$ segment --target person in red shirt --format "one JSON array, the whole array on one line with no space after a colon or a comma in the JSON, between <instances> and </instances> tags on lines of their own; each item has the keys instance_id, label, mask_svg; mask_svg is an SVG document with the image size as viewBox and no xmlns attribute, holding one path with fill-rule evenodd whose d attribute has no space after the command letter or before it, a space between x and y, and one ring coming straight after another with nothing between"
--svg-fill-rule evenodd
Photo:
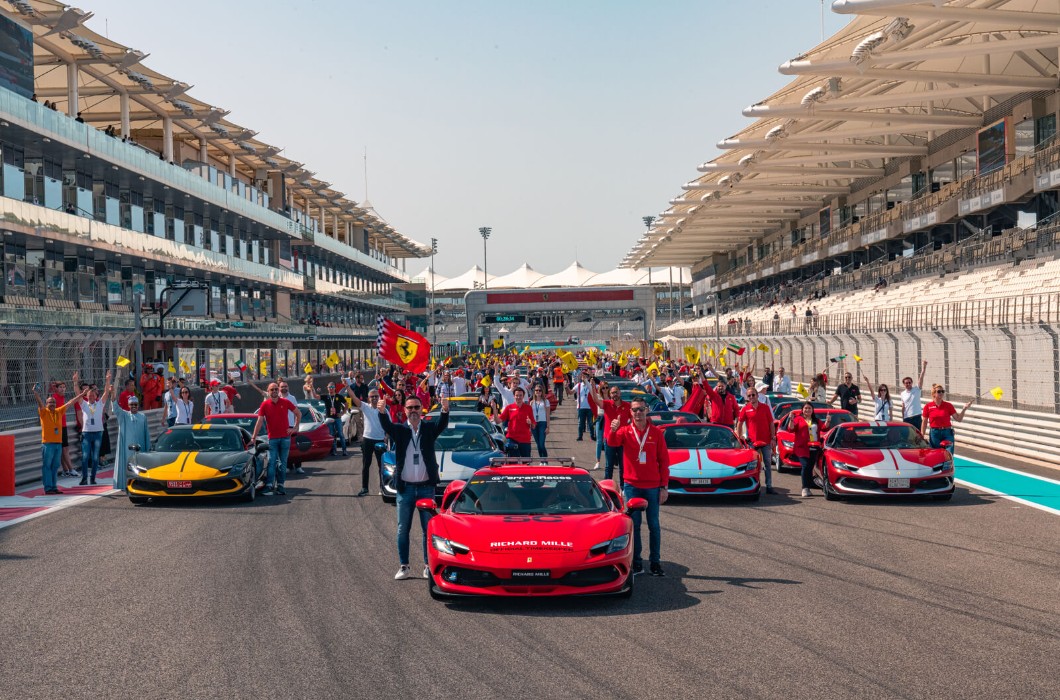
<instances>
[{"instance_id":1,"label":"person in red shirt","mask_svg":"<svg viewBox=\"0 0 1060 700\"><path fill-rule=\"evenodd\" d=\"M724 381L719 379L715 388L705 377L701 384L706 393L709 407L709 419L711 423L730 427L734 424L739 408L736 398L729 392Z\"/></svg>"},{"instance_id":2,"label":"person in red shirt","mask_svg":"<svg viewBox=\"0 0 1060 700\"><path fill-rule=\"evenodd\" d=\"M140 383L142 391L143 400L142 409L145 410L161 407L161 396L164 390L162 378L155 371L154 366L148 364L144 366Z\"/></svg>"},{"instance_id":3,"label":"person in red shirt","mask_svg":"<svg viewBox=\"0 0 1060 700\"><path fill-rule=\"evenodd\" d=\"M525 390L520 386L516 386L513 392L515 401L493 416L498 425L507 422L506 436L507 440L506 451L508 456L530 458L531 454L532 430L536 424L531 406L525 402Z\"/></svg>"},{"instance_id":4,"label":"person in red shirt","mask_svg":"<svg viewBox=\"0 0 1060 700\"><path fill-rule=\"evenodd\" d=\"M612 479L616 468L618 472L619 486L622 482L622 470L623 450L621 446L613 447L608 440L611 432L611 425L617 418L620 427L628 425L632 422L632 415L630 411L630 405L622 400L620 389L614 386L609 389L609 399L603 399L599 392L599 387L593 386L593 397L597 404L601 406L604 414L603 429L603 436L605 443L605 479Z\"/></svg>"},{"instance_id":5,"label":"person in red shirt","mask_svg":"<svg viewBox=\"0 0 1060 700\"><path fill-rule=\"evenodd\" d=\"M274 382L268 385L267 398L260 406L257 412L258 417L252 432L252 441L256 439L263 421L266 425L269 445L269 458L267 472L267 486L262 495L285 494L284 486L291 438L297 431L297 426L301 414L293 402L279 396L279 385Z\"/></svg>"},{"instance_id":6,"label":"person in red shirt","mask_svg":"<svg viewBox=\"0 0 1060 700\"><path fill-rule=\"evenodd\" d=\"M758 390L754 386L747 388L747 402L740 410L737 417L736 430L738 434L741 426L746 424L747 440L759 454L761 458L760 467L765 476L767 494L775 494L772 485L772 447L775 436L775 422L771 409L767 404L759 402Z\"/></svg>"},{"instance_id":7,"label":"person in red shirt","mask_svg":"<svg viewBox=\"0 0 1060 700\"><path fill-rule=\"evenodd\" d=\"M123 410L129 411L128 402L131 397L137 396L135 389L136 387L135 379L129 378L125 382L123 391L119 394L118 403Z\"/></svg>"},{"instance_id":8,"label":"person in red shirt","mask_svg":"<svg viewBox=\"0 0 1060 700\"><path fill-rule=\"evenodd\" d=\"M951 420L962 421L968 408L976 401L975 397L965 405L959 413L951 402L944 401L945 389L939 385L934 385L932 389L932 400L924 406L922 414L923 423L929 430L929 440L932 447L941 448L944 441L948 442L946 448L953 455L955 444L955 436Z\"/></svg>"},{"instance_id":9,"label":"person in red shirt","mask_svg":"<svg viewBox=\"0 0 1060 700\"><path fill-rule=\"evenodd\" d=\"M227 396L229 412L233 410L235 400L242 397L234 385L234 377L229 377L226 384L220 389Z\"/></svg>"},{"instance_id":10,"label":"person in red shirt","mask_svg":"<svg viewBox=\"0 0 1060 700\"><path fill-rule=\"evenodd\" d=\"M654 576L665 576L660 562L661 532L659 518L660 505L667 500L669 475L669 456L662 430L647 419L647 404L642 398L634 398L630 403L632 422L622 426L618 417L610 423L611 430L606 442L610 447L622 447L624 483L623 493L627 503L630 498L645 498L648 503L646 514L648 523L650 573ZM635 510L632 515L634 534L633 573L638 574L643 572L641 535L640 537L641 513Z\"/></svg>"},{"instance_id":11,"label":"person in red shirt","mask_svg":"<svg viewBox=\"0 0 1060 700\"><path fill-rule=\"evenodd\" d=\"M794 435L793 453L800 462L802 485L801 497L809 497L814 486L813 477L813 468L818 458L822 436L825 429L824 423L816 418L814 407L811 402L805 402L798 413L792 420Z\"/></svg>"}]
</instances>

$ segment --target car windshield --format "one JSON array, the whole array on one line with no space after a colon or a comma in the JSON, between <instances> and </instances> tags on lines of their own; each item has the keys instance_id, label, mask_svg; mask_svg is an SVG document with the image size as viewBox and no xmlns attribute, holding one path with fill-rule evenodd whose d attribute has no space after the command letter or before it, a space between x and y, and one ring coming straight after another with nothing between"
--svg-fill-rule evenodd
<instances>
[{"instance_id":1,"label":"car windshield","mask_svg":"<svg viewBox=\"0 0 1060 700\"><path fill-rule=\"evenodd\" d=\"M731 429L719 426L697 425L676 425L666 427L664 433L666 446L671 449L730 449L743 447Z\"/></svg>"},{"instance_id":2,"label":"car windshield","mask_svg":"<svg viewBox=\"0 0 1060 700\"><path fill-rule=\"evenodd\" d=\"M931 447L912 426L857 426L837 428L831 441L832 446L842 449L897 449L926 448Z\"/></svg>"},{"instance_id":3,"label":"car windshield","mask_svg":"<svg viewBox=\"0 0 1060 700\"><path fill-rule=\"evenodd\" d=\"M483 429L479 426L467 425L459 425L448 428L437 437L435 445L436 450L454 452L468 452L494 450L494 447Z\"/></svg>"},{"instance_id":4,"label":"car windshield","mask_svg":"<svg viewBox=\"0 0 1060 700\"><path fill-rule=\"evenodd\" d=\"M301 404L298 407L301 415L300 418L300 422L306 422L310 423L321 422L322 418L318 416L310 406Z\"/></svg>"},{"instance_id":5,"label":"car windshield","mask_svg":"<svg viewBox=\"0 0 1060 700\"><path fill-rule=\"evenodd\" d=\"M553 513L558 514L582 514L603 513L608 511L608 505L594 480L588 474L554 475L540 475L528 474L518 475L497 474L485 476L475 476L471 478L453 505L453 513L471 514L504 515Z\"/></svg>"},{"instance_id":6,"label":"car windshield","mask_svg":"<svg viewBox=\"0 0 1060 700\"><path fill-rule=\"evenodd\" d=\"M823 419L825 424L825 429L829 430L843 423L852 422L857 420L850 412L843 412L826 414Z\"/></svg>"},{"instance_id":7,"label":"car windshield","mask_svg":"<svg viewBox=\"0 0 1060 700\"><path fill-rule=\"evenodd\" d=\"M170 452L225 452L240 451L244 449L239 431L231 429L204 429L200 430L190 429L169 429L160 435L154 447L155 451Z\"/></svg>"},{"instance_id":8,"label":"car windshield","mask_svg":"<svg viewBox=\"0 0 1060 700\"><path fill-rule=\"evenodd\" d=\"M232 417L215 414L209 417L205 422L210 424L227 425L235 425L244 429L251 433L256 421L256 417Z\"/></svg>"},{"instance_id":9,"label":"car windshield","mask_svg":"<svg viewBox=\"0 0 1060 700\"><path fill-rule=\"evenodd\" d=\"M475 411L451 411L449 415L449 420L450 424L457 423L466 423L478 426L488 430L492 424L488 416L482 413ZM435 411L430 413L426 417L427 420L437 420L441 412Z\"/></svg>"},{"instance_id":10,"label":"car windshield","mask_svg":"<svg viewBox=\"0 0 1060 700\"><path fill-rule=\"evenodd\" d=\"M788 402L772 407L775 419L780 421L797 408L801 410L801 406L806 402L800 401ZM830 408L829 404L821 402L811 402L815 409L823 409Z\"/></svg>"}]
</instances>

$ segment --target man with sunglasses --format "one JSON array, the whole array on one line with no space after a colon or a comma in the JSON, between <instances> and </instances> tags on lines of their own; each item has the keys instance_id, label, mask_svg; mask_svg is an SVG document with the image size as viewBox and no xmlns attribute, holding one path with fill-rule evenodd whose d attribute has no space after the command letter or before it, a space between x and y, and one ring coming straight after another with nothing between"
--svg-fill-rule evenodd
<instances>
[{"instance_id":1,"label":"man with sunglasses","mask_svg":"<svg viewBox=\"0 0 1060 700\"><path fill-rule=\"evenodd\" d=\"M423 405L419 398L410 396L405 399L404 407L408 423L393 423L389 416L385 399L380 399L376 406L381 427L394 444L395 454L394 486L397 492L396 501L398 519L397 542L400 567L394 578L399 581L412 577L409 561L410 533L416 500L435 497L435 488L440 480L439 469L435 453L435 442L439 434L447 428L449 419L449 401L446 397L441 400L441 414L437 420L422 421ZM420 521L423 532L422 546L424 561L424 579L429 573L427 562L427 523L432 515L420 510Z\"/></svg>"},{"instance_id":2,"label":"man with sunglasses","mask_svg":"<svg viewBox=\"0 0 1060 700\"><path fill-rule=\"evenodd\" d=\"M837 387L835 394L829 403L833 404L840 399L840 408L849 412L856 418L858 417L858 408L860 401L860 389L853 381L853 375L848 372L844 374L844 382Z\"/></svg>"},{"instance_id":3,"label":"man with sunglasses","mask_svg":"<svg viewBox=\"0 0 1060 700\"><path fill-rule=\"evenodd\" d=\"M277 494L282 495L286 493L284 488L291 436L297 432L297 424L300 414L295 404L289 400L281 397L278 384L270 382L266 392L268 397L260 406L257 412L258 417L252 432L252 443L256 438L264 420L266 425L269 448L267 471L267 485L263 495L269 496Z\"/></svg>"},{"instance_id":4,"label":"man with sunglasses","mask_svg":"<svg viewBox=\"0 0 1060 700\"><path fill-rule=\"evenodd\" d=\"M738 434L742 424L746 424L747 440L761 457L761 473L765 475L766 494L775 494L772 485L772 448L775 438L775 421L771 409L768 404L760 402L758 389L753 386L747 389L747 401L739 411L735 429Z\"/></svg>"}]
</instances>

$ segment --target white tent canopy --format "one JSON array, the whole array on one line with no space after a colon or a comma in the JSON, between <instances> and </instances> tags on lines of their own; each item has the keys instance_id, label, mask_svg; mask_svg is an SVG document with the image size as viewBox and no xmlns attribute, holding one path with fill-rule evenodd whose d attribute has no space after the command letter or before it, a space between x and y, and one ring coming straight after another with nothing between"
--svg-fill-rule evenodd
<instances>
[{"instance_id":1,"label":"white tent canopy","mask_svg":"<svg viewBox=\"0 0 1060 700\"><path fill-rule=\"evenodd\" d=\"M475 283L482 284L485 278L483 270L476 264L463 274L449 279L442 283L437 283L435 291L450 291L469 290L475 288ZM487 281L492 282L494 276L489 276Z\"/></svg>"},{"instance_id":2,"label":"white tent canopy","mask_svg":"<svg viewBox=\"0 0 1060 700\"><path fill-rule=\"evenodd\" d=\"M430 265L420 273L410 277L410 281L415 282L422 282L426 287L429 292L432 287L432 271ZM436 292L442 283L448 281L448 278L434 271L433 276L433 284Z\"/></svg>"},{"instance_id":3,"label":"white tent canopy","mask_svg":"<svg viewBox=\"0 0 1060 700\"><path fill-rule=\"evenodd\" d=\"M578 287L584 285L598 274L583 267L579 262L575 261L566 269L553 275L543 277L536 281L532 286L533 288L550 287Z\"/></svg>"},{"instance_id":4,"label":"white tent canopy","mask_svg":"<svg viewBox=\"0 0 1060 700\"><path fill-rule=\"evenodd\" d=\"M525 263L513 272L491 279L490 286L498 289L503 288L520 289L532 287L537 282L545 275L534 270L527 264Z\"/></svg>"}]
</instances>

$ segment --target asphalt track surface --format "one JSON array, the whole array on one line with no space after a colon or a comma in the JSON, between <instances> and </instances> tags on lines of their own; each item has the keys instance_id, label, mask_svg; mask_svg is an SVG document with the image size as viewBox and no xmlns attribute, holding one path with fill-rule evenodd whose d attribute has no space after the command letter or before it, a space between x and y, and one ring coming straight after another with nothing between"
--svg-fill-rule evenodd
<instances>
[{"instance_id":1,"label":"asphalt track surface","mask_svg":"<svg viewBox=\"0 0 1060 700\"><path fill-rule=\"evenodd\" d=\"M429 599L424 579L396 582L395 514L376 497L358 498L360 458L309 464L309 476L288 480L288 495L245 504L202 501L133 507L121 496L104 497L0 530L0 698L622 698L639 696L686 698L1055 698L1060 662L1060 517L962 487L951 502L827 502L819 495L801 500L796 475L777 475L778 494L754 504L671 500L662 514L664 579L640 576L632 600L520 600L441 603ZM585 466L594 463L591 442L574 442L574 414L568 402L557 411L549 443L553 455L573 454ZM413 546L413 569L421 569Z\"/></svg>"}]
</instances>

